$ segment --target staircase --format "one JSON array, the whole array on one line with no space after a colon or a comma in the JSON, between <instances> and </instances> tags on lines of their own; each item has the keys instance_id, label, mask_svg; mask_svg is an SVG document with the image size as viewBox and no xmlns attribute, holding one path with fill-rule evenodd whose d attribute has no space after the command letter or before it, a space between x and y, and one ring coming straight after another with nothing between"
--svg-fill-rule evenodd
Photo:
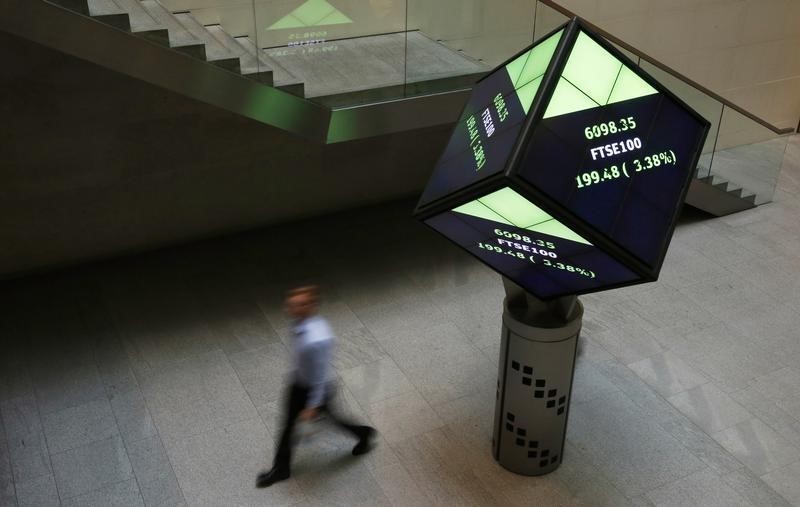
<instances>
[{"instance_id":1,"label":"staircase","mask_svg":"<svg viewBox=\"0 0 800 507\"><path fill-rule=\"evenodd\" d=\"M693 179L688 193L685 202L694 207L716 216L723 216L756 207L756 194L736 186L730 182L716 175L712 175Z\"/></svg>"},{"instance_id":2,"label":"staircase","mask_svg":"<svg viewBox=\"0 0 800 507\"><path fill-rule=\"evenodd\" d=\"M224 31L220 25L203 25L189 12L171 12L156 0L54 0L57 4L148 40L212 64L268 86L272 86L302 98L305 96L303 83L256 45L249 37L232 35Z\"/></svg>"},{"instance_id":3,"label":"staircase","mask_svg":"<svg viewBox=\"0 0 800 507\"><path fill-rule=\"evenodd\" d=\"M172 12L156 0L14 0L9 3L10 13L5 25L8 31L103 66L315 141L330 144L453 123L468 93L465 89L481 75L479 63L460 75L438 79L433 75L409 77L405 72L401 84L330 95L312 91L298 75L305 75L312 88L317 85L312 76L294 65L295 75L287 67L294 63L280 62L248 36L228 32L218 24L203 25L191 12ZM715 215L723 215L754 207L758 201L755 195L733 185L715 175L694 179L686 199L687 203ZM431 48L429 39L419 32L413 37L406 32L408 58L418 38L416 53L425 55ZM404 97L409 88L428 95ZM56 5L82 15L75 16ZM164 51L152 44L173 50ZM343 47L353 41L340 42ZM440 51L451 51L439 45ZM305 99L314 95L314 102ZM305 66L316 63L310 59Z\"/></svg>"}]
</instances>

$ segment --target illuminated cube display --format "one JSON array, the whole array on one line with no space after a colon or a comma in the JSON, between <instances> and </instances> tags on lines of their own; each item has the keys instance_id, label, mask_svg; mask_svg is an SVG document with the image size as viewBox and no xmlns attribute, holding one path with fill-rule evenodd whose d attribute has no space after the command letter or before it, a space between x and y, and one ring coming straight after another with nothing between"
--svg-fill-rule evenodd
<instances>
[{"instance_id":1,"label":"illuminated cube display","mask_svg":"<svg viewBox=\"0 0 800 507\"><path fill-rule=\"evenodd\" d=\"M707 121L576 18L496 69L476 85L414 213L425 223L540 299L598 291L656 280L709 128Z\"/></svg>"}]
</instances>

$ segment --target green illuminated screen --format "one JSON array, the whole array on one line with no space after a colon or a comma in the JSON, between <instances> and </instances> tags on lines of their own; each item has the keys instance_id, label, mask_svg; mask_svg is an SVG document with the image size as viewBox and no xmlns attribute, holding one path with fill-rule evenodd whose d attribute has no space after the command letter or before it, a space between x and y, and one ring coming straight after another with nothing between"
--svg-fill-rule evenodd
<instances>
[{"instance_id":1,"label":"green illuminated screen","mask_svg":"<svg viewBox=\"0 0 800 507\"><path fill-rule=\"evenodd\" d=\"M532 130L524 157L518 165L519 176L583 222L590 225L654 270L660 265L683 193L693 170L693 160L705 134L704 123L668 95L660 92L632 67L584 31L579 31L540 120Z\"/></svg>"},{"instance_id":2,"label":"green illuminated screen","mask_svg":"<svg viewBox=\"0 0 800 507\"><path fill-rule=\"evenodd\" d=\"M559 30L515 58L506 65L487 76L476 84L447 146L422 197L422 205L431 202L455 190L486 178L503 170L517 140L560 40L564 30Z\"/></svg>"},{"instance_id":3,"label":"green illuminated screen","mask_svg":"<svg viewBox=\"0 0 800 507\"><path fill-rule=\"evenodd\" d=\"M267 30L275 30L314 27L329 25L348 24L354 21L344 14L326 0L307 0L301 5L268 27Z\"/></svg>"},{"instance_id":4,"label":"green illuminated screen","mask_svg":"<svg viewBox=\"0 0 800 507\"><path fill-rule=\"evenodd\" d=\"M528 50L512 58L477 84L418 205L417 213L425 223L537 297L548 299L564 295L591 292L656 279L708 128L707 122L613 48L609 42L587 30L577 18L564 29L559 29Z\"/></svg>"},{"instance_id":5,"label":"green illuminated screen","mask_svg":"<svg viewBox=\"0 0 800 507\"><path fill-rule=\"evenodd\" d=\"M455 212L482 218L506 225L511 225L534 232L540 232L559 238L592 246L589 242L559 222L540 208L532 203L510 188L505 188L454 209Z\"/></svg>"},{"instance_id":6,"label":"green illuminated screen","mask_svg":"<svg viewBox=\"0 0 800 507\"><path fill-rule=\"evenodd\" d=\"M571 293L595 290L600 287L628 283L640 277L631 271L564 224L511 188L505 187L425 220L427 224L461 246L479 259L539 297L549 298Z\"/></svg>"}]
</instances>

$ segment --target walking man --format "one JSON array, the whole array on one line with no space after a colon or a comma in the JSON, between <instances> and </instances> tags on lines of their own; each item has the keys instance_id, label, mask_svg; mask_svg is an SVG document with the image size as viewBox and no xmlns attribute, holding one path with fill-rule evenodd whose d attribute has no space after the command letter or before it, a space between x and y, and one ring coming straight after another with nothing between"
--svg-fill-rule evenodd
<instances>
[{"instance_id":1,"label":"walking man","mask_svg":"<svg viewBox=\"0 0 800 507\"><path fill-rule=\"evenodd\" d=\"M288 390L285 418L272 469L257 476L256 487L264 488L290 477L291 472L292 435L297 420L311 421L319 415L326 414L328 418L340 427L359 439L352 451L353 455L365 454L371 450L376 431L369 426L357 425L345 421L331 411L330 403L334 393L330 378L331 362L335 337L326 320L318 314L319 306L319 289L315 286L305 286L289 291L286 298L286 311L293 320L292 333L292 360L293 364L292 383Z\"/></svg>"}]
</instances>

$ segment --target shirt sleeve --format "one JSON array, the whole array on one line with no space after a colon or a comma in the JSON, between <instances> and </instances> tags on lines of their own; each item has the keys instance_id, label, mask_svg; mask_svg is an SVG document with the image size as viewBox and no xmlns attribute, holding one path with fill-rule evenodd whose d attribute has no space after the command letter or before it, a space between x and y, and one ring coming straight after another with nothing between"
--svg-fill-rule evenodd
<instances>
[{"instance_id":1,"label":"shirt sleeve","mask_svg":"<svg viewBox=\"0 0 800 507\"><path fill-rule=\"evenodd\" d=\"M310 408L319 407L324 401L327 382L328 370L330 366L330 353L331 347L330 341L325 341L316 343L306 349L305 354L307 354L305 363L308 365L307 378L309 385L309 394L306 406Z\"/></svg>"}]
</instances>

